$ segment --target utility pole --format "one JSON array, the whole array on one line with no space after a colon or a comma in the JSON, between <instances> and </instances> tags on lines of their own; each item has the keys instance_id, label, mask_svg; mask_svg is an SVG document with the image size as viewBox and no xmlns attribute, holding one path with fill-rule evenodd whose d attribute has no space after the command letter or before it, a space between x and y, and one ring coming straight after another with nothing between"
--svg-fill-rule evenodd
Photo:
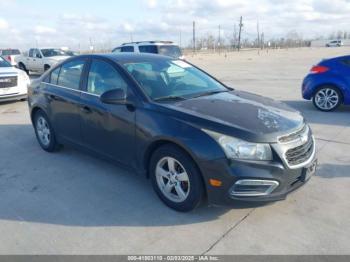
<instances>
[{"instance_id":1,"label":"utility pole","mask_svg":"<svg viewBox=\"0 0 350 262\"><path fill-rule=\"evenodd\" d=\"M257 43L259 49L260 47L260 33L259 20L257 20Z\"/></svg>"},{"instance_id":2,"label":"utility pole","mask_svg":"<svg viewBox=\"0 0 350 262\"><path fill-rule=\"evenodd\" d=\"M179 38L179 43L181 49L182 47L182 31L180 27Z\"/></svg>"},{"instance_id":3,"label":"utility pole","mask_svg":"<svg viewBox=\"0 0 350 262\"><path fill-rule=\"evenodd\" d=\"M219 30L218 33L218 46L219 52L220 54L221 44L221 25L219 25L218 30Z\"/></svg>"},{"instance_id":4,"label":"utility pole","mask_svg":"<svg viewBox=\"0 0 350 262\"><path fill-rule=\"evenodd\" d=\"M195 21L193 21L193 52L196 52L196 35L195 32L196 34L195 29L196 31L195 25Z\"/></svg>"},{"instance_id":5,"label":"utility pole","mask_svg":"<svg viewBox=\"0 0 350 262\"><path fill-rule=\"evenodd\" d=\"M243 20L242 16L240 17L239 30L238 45L238 51L240 50L241 46L241 36L243 24Z\"/></svg>"}]
</instances>

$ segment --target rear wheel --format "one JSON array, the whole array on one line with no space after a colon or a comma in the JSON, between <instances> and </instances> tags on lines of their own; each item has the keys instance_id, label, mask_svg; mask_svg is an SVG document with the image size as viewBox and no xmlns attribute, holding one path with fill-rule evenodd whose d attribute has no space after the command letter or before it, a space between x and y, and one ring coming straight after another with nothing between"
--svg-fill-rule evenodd
<instances>
[{"instance_id":1,"label":"rear wheel","mask_svg":"<svg viewBox=\"0 0 350 262\"><path fill-rule=\"evenodd\" d=\"M340 92L336 87L330 86L324 86L320 88L319 88L315 94L313 98L313 102L316 108L322 111L326 111L326 112L335 110L337 108L341 105L342 101L342 96Z\"/></svg>"},{"instance_id":2,"label":"rear wheel","mask_svg":"<svg viewBox=\"0 0 350 262\"><path fill-rule=\"evenodd\" d=\"M60 146L57 142L54 131L50 123L48 118L44 112L40 110L35 113L34 120L34 126L37 139L39 143L42 148L43 149L48 152L53 152L58 150Z\"/></svg>"},{"instance_id":3,"label":"rear wheel","mask_svg":"<svg viewBox=\"0 0 350 262\"><path fill-rule=\"evenodd\" d=\"M149 170L151 177L153 187L159 197L165 204L171 208L181 212L187 212L196 208L202 201L204 193L204 187L202 182L201 175L192 159L182 150L175 146L171 145L166 145L157 149L152 156Z\"/></svg>"}]
</instances>

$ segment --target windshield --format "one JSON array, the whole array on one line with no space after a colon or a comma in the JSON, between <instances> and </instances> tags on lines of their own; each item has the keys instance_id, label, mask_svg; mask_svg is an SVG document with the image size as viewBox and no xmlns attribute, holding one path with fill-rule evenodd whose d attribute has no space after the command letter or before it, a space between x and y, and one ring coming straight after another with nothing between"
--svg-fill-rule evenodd
<instances>
[{"instance_id":1,"label":"windshield","mask_svg":"<svg viewBox=\"0 0 350 262\"><path fill-rule=\"evenodd\" d=\"M188 99L212 93L230 91L226 87L200 70L185 62L180 60L159 60L157 61L147 62L125 63L124 66L140 85L149 97L154 100L160 100L169 98Z\"/></svg>"},{"instance_id":2,"label":"windshield","mask_svg":"<svg viewBox=\"0 0 350 262\"><path fill-rule=\"evenodd\" d=\"M66 51L59 49L41 49L41 51L44 57L63 56L71 56Z\"/></svg>"},{"instance_id":3,"label":"windshield","mask_svg":"<svg viewBox=\"0 0 350 262\"><path fill-rule=\"evenodd\" d=\"M11 67L11 66L6 60L1 57L0 58L0 67Z\"/></svg>"},{"instance_id":4,"label":"windshield","mask_svg":"<svg viewBox=\"0 0 350 262\"><path fill-rule=\"evenodd\" d=\"M174 58L178 58L182 56L182 53L179 47L174 45L161 45L157 48L159 49L159 54L172 57Z\"/></svg>"}]
</instances>

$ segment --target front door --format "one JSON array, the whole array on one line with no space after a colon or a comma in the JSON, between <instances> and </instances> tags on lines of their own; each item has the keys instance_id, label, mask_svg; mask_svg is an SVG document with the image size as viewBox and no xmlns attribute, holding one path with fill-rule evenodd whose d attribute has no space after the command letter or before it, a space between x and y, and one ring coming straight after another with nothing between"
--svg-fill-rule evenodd
<instances>
[{"instance_id":1,"label":"front door","mask_svg":"<svg viewBox=\"0 0 350 262\"><path fill-rule=\"evenodd\" d=\"M82 95L82 105L80 110L82 119L82 136L84 144L90 149L124 164L130 164L130 159L134 158L135 150L135 110L130 108L125 105L121 105L105 104L100 101L100 95L109 90L120 88L124 90L127 94L131 94L131 90L129 89L127 79L120 73L118 68L108 61L97 59L92 59L86 83L86 91Z\"/></svg>"}]
</instances>

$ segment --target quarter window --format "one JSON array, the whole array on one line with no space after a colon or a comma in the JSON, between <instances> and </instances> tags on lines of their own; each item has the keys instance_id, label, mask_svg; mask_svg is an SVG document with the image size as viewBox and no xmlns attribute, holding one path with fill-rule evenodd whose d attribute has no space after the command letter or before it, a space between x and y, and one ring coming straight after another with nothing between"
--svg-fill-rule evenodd
<instances>
[{"instance_id":1,"label":"quarter window","mask_svg":"<svg viewBox=\"0 0 350 262\"><path fill-rule=\"evenodd\" d=\"M69 88L78 90L79 89L81 76L85 62L85 60L75 60L62 65L59 75L58 80L58 85Z\"/></svg>"},{"instance_id":2,"label":"quarter window","mask_svg":"<svg viewBox=\"0 0 350 262\"><path fill-rule=\"evenodd\" d=\"M93 60L91 64L88 80L88 86L87 91L93 94L100 95L109 90L121 88L126 92L127 90L127 84L118 71L111 65L105 62L97 60Z\"/></svg>"}]
</instances>

